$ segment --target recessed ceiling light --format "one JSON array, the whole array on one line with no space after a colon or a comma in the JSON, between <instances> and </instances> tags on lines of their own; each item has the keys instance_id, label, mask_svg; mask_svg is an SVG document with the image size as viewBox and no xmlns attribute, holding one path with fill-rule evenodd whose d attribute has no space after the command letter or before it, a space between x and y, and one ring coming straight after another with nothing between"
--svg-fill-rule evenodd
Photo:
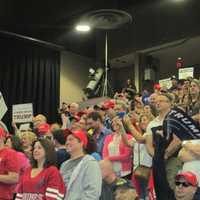
<instances>
[{"instance_id":1,"label":"recessed ceiling light","mask_svg":"<svg viewBox=\"0 0 200 200\"><path fill-rule=\"evenodd\" d=\"M84 24L80 24L75 27L77 31L83 32L87 32L91 30L89 29L91 29L89 25Z\"/></svg>"}]
</instances>

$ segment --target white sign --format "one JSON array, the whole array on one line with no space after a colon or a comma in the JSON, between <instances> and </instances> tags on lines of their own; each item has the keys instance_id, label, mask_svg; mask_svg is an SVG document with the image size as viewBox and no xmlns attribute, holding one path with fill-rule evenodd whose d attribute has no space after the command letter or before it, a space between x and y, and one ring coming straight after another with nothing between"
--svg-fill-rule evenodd
<instances>
[{"instance_id":1,"label":"white sign","mask_svg":"<svg viewBox=\"0 0 200 200\"><path fill-rule=\"evenodd\" d=\"M162 87L167 87L168 89L172 86L171 79L169 78L165 79L163 79L159 80L159 83L162 89Z\"/></svg>"},{"instance_id":2,"label":"white sign","mask_svg":"<svg viewBox=\"0 0 200 200\"><path fill-rule=\"evenodd\" d=\"M27 103L29 104L19 104L13 105L12 110L13 108L12 118L15 123L22 123L31 122L33 117L33 107L32 103Z\"/></svg>"},{"instance_id":3,"label":"white sign","mask_svg":"<svg viewBox=\"0 0 200 200\"><path fill-rule=\"evenodd\" d=\"M1 91L0 93L0 120L1 120L7 111L8 109L6 105L3 97Z\"/></svg>"},{"instance_id":4,"label":"white sign","mask_svg":"<svg viewBox=\"0 0 200 200\"><path fill-rule=\"evenodd\" d=\"M30 123L24 123L26 124L21 124L19 128L20 131L25 131L30 129Z\"/></svg>"},{"instance_id":5,"label":"white sign","mask_svg":"<svg viewBox=\"0 0 200 200\"><path fill-rule=\"evenodd\" d=\"M192 77L193 79L194 68L192 67L188 68L180 68L179 71L179 79L187 79L188 77Z\"/></svg>"}]
</instances>

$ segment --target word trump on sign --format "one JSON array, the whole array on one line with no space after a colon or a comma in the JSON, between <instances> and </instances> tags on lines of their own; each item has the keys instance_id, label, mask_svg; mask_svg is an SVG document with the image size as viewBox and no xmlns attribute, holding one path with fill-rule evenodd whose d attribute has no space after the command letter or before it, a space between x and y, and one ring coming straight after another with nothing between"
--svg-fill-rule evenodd
<instances>
[{"instance_id":1,"label":"word trump on sign","mask_svg":"<svg viewBox=\"0 0 200 200\"><path fill-rule=\"evenodd\" d=\"M13 105L13 109L12 118L15 123L22 123L31 122L33 117L33 107L32 103L27 103L29 104L19 104Z\"/></svg>"},{"instance_id":2,"label":"word trump on sign","mask_svg":"<svg viewBox=\"0 0 200 200\"><path fill-rule=\"evenodd\" d=\"M165 118L163 122L163 128L165 135L167 139L171 138L171 134L175 134L179 139L183 141L183 140L200 139L200 128L198 124L189 116L183 111L179 108L173 108L167 115Z\"/></svg>"}]
</instances>

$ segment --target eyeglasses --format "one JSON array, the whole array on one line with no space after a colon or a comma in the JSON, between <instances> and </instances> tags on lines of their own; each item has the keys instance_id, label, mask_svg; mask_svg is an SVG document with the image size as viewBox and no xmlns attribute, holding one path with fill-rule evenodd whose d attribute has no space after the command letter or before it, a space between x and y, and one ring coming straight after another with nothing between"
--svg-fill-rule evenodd
<instances>
[{"instance_id":1,"label":"eyeglasses","mask_svg":"<svg viewBox=\"0 0 200 200\"><path fill-rule=\"evenodd\" d=\"M180 185L184 187L188 187L193 185L187 182L182 182L176 181L175 184L176 186L180 186Z\"/></svg>"}]
</instances>

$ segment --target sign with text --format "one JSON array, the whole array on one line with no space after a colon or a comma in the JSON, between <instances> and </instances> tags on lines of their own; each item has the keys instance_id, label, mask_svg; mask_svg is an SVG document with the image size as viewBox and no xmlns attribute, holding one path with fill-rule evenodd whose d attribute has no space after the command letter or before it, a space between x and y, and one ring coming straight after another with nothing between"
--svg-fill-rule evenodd
<instances>
[{"instance_id":1,"label":"sign with text","mask_svg":"<svg viewBox=\"0 0 200 200\"><path fill-rule=\"evenodd\" d=\"M179 71L179 79L187 79L188 77L192 77L193 79L194 69L193 67L189 67L187 68L180 68Z\"/></svg>"},{"instance_id":2,"label":"sign with text","mask_svg":"<svg viewBox=\"0 0 200 200\"><path fill-rule=\"evenodd\" d=\"M0 120L1 120L7 111L8 109L4 100L2 93L0 91Z\"/></svg>"},{"instance_id":3,"label":"sign with text","mask_svg":"<svg viewBox=\"0 0 200 200\"><path fill-rule=\"evenodd\" d=\"M169 78L165 78L167 79L163 79L159 80L159 83L162 89L162 87L167 87L168 89L172 86L171 79Z\"/></svg>"},{"instance_id":4,"label":"sign with text","mask_svg":"<svg viewBox=\"0 0 200 200\"><path fill-rule=\"evenodd\" d=\"M12 106L12 118L15 123L22 123L31 122L33 117L33 104L31 103L27 103L29 104L17 104Z\"/></svg>"}]
</instances>

